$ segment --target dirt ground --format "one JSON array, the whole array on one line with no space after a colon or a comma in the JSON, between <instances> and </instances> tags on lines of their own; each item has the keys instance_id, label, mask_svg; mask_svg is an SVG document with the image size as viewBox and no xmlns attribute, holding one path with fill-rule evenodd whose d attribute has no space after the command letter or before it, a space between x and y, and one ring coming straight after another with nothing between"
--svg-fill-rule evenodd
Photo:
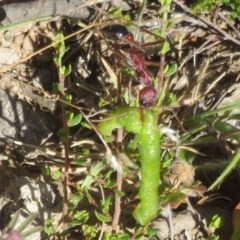
<instances>
[{"instance_id":1,"label":"dirt ground","mask_svg":"<svg viewBox=\"0 0 240 240\"><path fill-rule=\"evenodd\" d=\"M113 56L121 55L127 47L107 43L101 31L104 24L124 24L123 15L132 17L131 31L138 35L138 45L144 45L144 57L153 76L158 76L160 63L168 64L177 63L177 72L170 77L163 78L162 88L166 87L167 91L174 93L177 100L173 106L163 108L160 119L162 128L166 126L175 130L176 135L184 136L185 120L204 111L217 109L236 102L239 96L239 51L240 47L239 32L239 18L233 20L230 16L230 9L219 6L210 13L193 16L184 1L174 1L170 16L172 26L164 33L170 44L170 50L163 58L159 53L160 43L151 44L154 40L149 32L153 32L164 25L159 18L159 1L149 1L143 13L142 21L138 23L137 14L141 7L139 1L92 1L88 3L77 0L22 1L2 0L0 6L0 133L0 221L1 239L14 239L6 236L7 227L12 216L19 211L16 226L22 223L32 213L36 214L34 219L27 227L44 226L46 219L55 219L55 230L48 236L42 229L25 239L62 239L56 233L64 229L63 215L66 198L61 181L66 170L66 146L59 136L59 131L63 126L61 96L54 93L54 87L59 80L58 70L53 60L56 53L52 44L56 39L56 34L62 32L65 37L66 50L62 62L66 65L71 64L71 74L65 79L64 86L66 93L72 96L70 107L75 114L81 112L84 121L68 130L69 184L66 188L69 193L74 194L79 191L78 185L85 184L93 166L106 159L106 150L95 131L90 127L88 120L95 125L112 106L119 94L111 78L118 77L120 70L133 81L122 80L123 89L131 89L130 97L122 96L123 102L139 91L139 84L134 77L123 72L128 63L117 62ZM172 239L191 239L213 239L209 227L215 214L224 218L224 222L216 234L223 240L229 240L232 233L232 214L240 199L240 183L239 170L236 166L213 191L206 191L228 165L238 149L238 143L232 136L214 129L214 121L206 116L207 125L202 132L198 130L188 143L180 142L182 149L188 149L196 155L189 164L194 166L189 174L185 169L180 173L176 173L172 166L166 181L170 181L172 176L178 178L181 191L189 190L184 200L176 209L168 210L152 223L158 231L155 237L146 237L146 239ZM101 191L97 184L91 187L91 194L84 194L85 202L81 202L81 209L87 209L91 212L100 207ZM132 186L135 176L124 176L123 183L124 201L127 211L133 197ZM165 133L167 139L162 146L165 156L178 151L178 142ZM105 177L110 173L106 171L98 180L106 193L114 195L114 189ZM228 123L235 128L236 135L239 130L239 121L237 117L231 119L227 110L223 115L213 116L217 119L229 118ZM83 239L83 227L80 232L73 227L66 239ZM132 222L124 212L119 226L125 225L125 229L135 229ZM123 16L115 19L110 9L121 6ZM106 227L93 221L91 223L98 231L97 236L88 239L101 239L99 232ZM236 107L230 116L237 116L240 110ZM110 166L106 165L111 174L115 177L116 173ZM203 135L206 142L197 142ZM42 173L47 170L51 171L51 175ZM61 173L61 178L55 177Z\"/></svg>"}]
</instances>

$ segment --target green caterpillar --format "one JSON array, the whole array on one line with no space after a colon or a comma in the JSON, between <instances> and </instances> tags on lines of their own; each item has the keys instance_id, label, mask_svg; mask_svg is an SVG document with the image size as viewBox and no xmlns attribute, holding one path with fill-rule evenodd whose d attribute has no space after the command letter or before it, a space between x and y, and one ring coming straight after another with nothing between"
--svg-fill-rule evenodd
<instances>
[{"instance_id":1,"label":"green caterpillar","mask_svg":"<svg viewBox=\"0 0 240 240\"><path fill-rule=\"evenodd\" d=\"M126 107L120 107L112 112L109 118L106 119L98 125L99 130L104 137L109 139L111 136L113 130L120 127L124 128L127 132L131 132L135 133L138 140L138 145L140 153L141 163L141 182L138 197L139 195L140 202L136 208L133 213L134 218L139 224L144 225L148 224L150 222L157 216L159 208L159 197L158 190L160 175L160 134L157 123L156 116L149 110L140 108Z\"/></svg>"}]
</instances>

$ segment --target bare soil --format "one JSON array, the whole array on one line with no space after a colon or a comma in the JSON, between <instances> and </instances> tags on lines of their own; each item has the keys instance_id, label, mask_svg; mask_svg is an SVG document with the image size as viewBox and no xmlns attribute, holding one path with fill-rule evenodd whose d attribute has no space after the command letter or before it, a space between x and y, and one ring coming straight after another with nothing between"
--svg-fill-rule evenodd
<instances>
[{"instance_id":1,"label":"bare soil","mask_svg":"<svg viewBox=\"0 0 240 240\"><path fill-rule=\"evenodd\" d=\"M57 68L53 61L54 49L50 46L43 51L37 52L52 43L57 33L61 32L66 36L73 34L66 42L66 53L63 58L63 63L72 65L72 72L65 82L66 93L73 95L72 108L77 113L80 109L96 123L102 110L110 109L117 92L108 76L110 72L101 59L105 59L114 72L118 67L114 62L114 50L106 44L101 34L101 25L84 30L83 25L90 26L96 21L101 23L108 22L112 17L109 10L112 6L123 6L123 13L132 15L133 21L133 31L140 30L139 44L152 42L150 31L160 28L162 23L158 19L158 4L154 1L147 6L139 29L135 13L140 7L139 2L130 3L123 1L100 1L102 3L84 5L85 1L66 1L62 0L36 1L7 1L0 1L0 16L2 28L0 26L0 110L0 228L2 235L13 214L19 211L18 225L31 214L36 212L36 217L29 227L43 226L46 219L53 218L57 222L61 222L64 199L62 184L53 184L53 179L42 172L47 166L53 172L64 169L65 164L64 145L59 139L58 131L62 128L62 116L59 98L53 93L53 86L59 79ZM220 7L211 16L202 14L203 17L195 17L183 9L183 1L175 1L171 18L175 25L165 34L170 43L170 53L166 54L165 63L177 62L178 68L177 74L165 81L167 88L177 96L178 101L172 110L161 117L165 125L178 128L172 123L177 117L181 123L189 117L208 109L213 109L233 103L239 96L239 59L240 39L235 35L239 33L239 19L231 20L229 10ZM230 239L232 232L232 214L236 205L240 199L239 189L240 185L239 169L235 169L216 190L187 197L190 205L183 204L172 212L172 229L169 228L169 215L157 219L153 224L158 230L157 237L151 239L170 239L170 231L174 232L174 239L209 239L209 225L213 216L217 214L226 219L223 225L217 232L222 240ZM69 192L75 193L77 183L81 184L94 164L105 159L105 149L94 131L81 125L70 129L69 136L70 147L69 154L71 160ZM195 170L193 181L198 181L207 188L223 171L238 148L238 144L219 137L209 126L209 131L203 133L217 139L214 143L194 147L201 154L197 154L193 162ZM155 77L158 73L160 61L159 44L146 46L144 54L150 70ZM47 237L42 230L25 239L55 239ZM99 200L100 190L93 187L93 195ZM78 165L73 159L84 159L85 165ZM88 209L95 209L96 205L87 202ZM75 230L69 239L78 239ZM133 79L131 83L137 90L138 84ZM233 125L239 129L239 121L233 121ZM219 168L206 167L210 164L216 164ZM86 158L83 152L86 149L90 150ZM123 86L127 87L128 83L123 82Z\"/></svg>"}]
</instances>

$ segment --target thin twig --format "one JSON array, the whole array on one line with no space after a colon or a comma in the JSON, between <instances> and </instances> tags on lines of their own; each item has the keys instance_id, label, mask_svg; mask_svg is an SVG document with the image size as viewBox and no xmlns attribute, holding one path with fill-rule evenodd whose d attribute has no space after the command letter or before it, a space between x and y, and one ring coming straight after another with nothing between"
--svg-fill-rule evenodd
<instances>
[{"instance_id":1,"label":"thin twig","mask_svg":"<svg viewBox=\"0 0 240 240\"><path fill-rule=\"evenodd\" d=\"M121 213L121 196L120 198L119 193L122 189L122 185L123 181L122 172L118 171L117 172L117 180L116 178L117 184L117 191L115 194L115 199L114 212L112 224L112 229L117 232L119 229L119 220ZM123 133L123 129L119 128L117 134L117 145L118 151L122 152L122 147ZM121 159L119 159L118 164L121 164L121 169L122 167L122 163Z\"/></svg>"},{"instance_id":2,"label":"thin twig","mask_svg":"<svg viewBox=\"0 0 240 240\"><path fill-rule=\"evenodd\" d=\"M63 206L63 218L64 230L66 230L68 226L68 217L69 219L68 212L68 191L69 175L69 171L71 163L71 159L69 156L69 151L70 145L68 139L69 135L67 119L65 105L63 102L60 102L61 110L62 114L62 118L64 134L65 134L63 143L64 149L65 161L65 165L63 181L63 197L64 201ZM63 75L59 74L60 92L60 99L64 100L64 86L65 78Z\"/></svg>"},{"instance_id":3,"label":"thin twig","mask_svg":"<svg viewBox=\"0 0 240 240\"><path fill-rule=\"evenodd\" d=\"M165 59L165 55L162 54L160 58L160 65L158 73L158 80L157 91L157 95L158 97L160 93L162 88L164 77L164 69Z\"/></svg>"},{"instance_id":4,"label":"thin twig","mask_svg":"<svg viewBox=\"0 0 240 240\"><path fill-rule=\"evenodd\" d=\"M179 70L183 68L187 61L188 61L194 57L195 57L199 54L207 50L212 48L220 43L220 41L218 41L211 43L212 39L212 37L210 37L207 41L202 44L199 48L195 50L194 55L191 53L187 56L186 57L182 62L178 69ZM210 43L212 44L209 44Z\"/></svg>"},{"instance_id":5,"label":"thin twig","mask_svg":"<svg viewBox=\"0 0 240 240\"><path fill-rule=\"evenodd\" d=\"M115 197L114 212L112 224L112 229L117 232L119 229L119 220L121 213L121 197L120 197L118 192L122 190L122 186L123 180L122 174L118 171L117 172L117 192L115 193ZM121 163L122 162L118 163L121 164Z\"/></svg>"}]
</instances>

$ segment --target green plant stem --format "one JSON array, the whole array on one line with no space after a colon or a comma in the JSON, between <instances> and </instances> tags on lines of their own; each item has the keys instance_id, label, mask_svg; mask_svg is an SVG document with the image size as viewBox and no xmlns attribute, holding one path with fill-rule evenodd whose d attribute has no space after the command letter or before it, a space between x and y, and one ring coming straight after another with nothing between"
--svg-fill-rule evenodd
<instances>
[{"instance_id":1,"label":"green plant stem","mask_svg":"<svg viewBox=\"0 0 240 240\"><path fill-rule=\"evenodd\" d=\"M141 181L138 195L140 202L135 209L133 213L134 218L140 225L146 225L152 221L157 216L159 208L159 198L158 189L160 177L160 134L157 122L157 117L149 110L141 108L127 107L120 107L111 113L110 117L101 122L98 126L99 130L107 140L113 140L111 135L113 130L119 128L124 128L128 132L134 132L138 141L138 144L141 161Z\"/></svg>"},{"instance_id":2,"label":"green plant stem","mask_svg":"<svg viewBox=\"0 0 240 240\"><path fill-rule=\"evenodd\" d=\"M239 149L229 164L220 175L208 189L208 191L209 191L213 190L216 186L220 184L227 175L236 167L240 160L240 149Z\"/></svg>"},{"instance_id":3,"label":"green plant stem","mask_svg":"<svg viewBox=\"0 0 240 240\"><path fill-rule=\"evenodd\" d=\"M139 31L141 24L142 19L144 10L146 6L147 2L147 0L143 0L141 6L141 7L138 14L138 24L139 28L136 29L136 31L135 38L138 39Z\"/></svg>"},{"instance_id":4,"label":"green plant stem","mask_svg":"<svg viewBox=\"0 0 240 240\"><path fill-rule=\"evenodd\" d=\"M67 119L67 116L65 108L65 105L61 100L60 103L62 115L63 129L65 134L65 138L63 142L64 147L65 165L63 183L63 194L64 202L63 211L64 223L67 224L68 222L68 190L69 174L69 170L71 162L71 160L69 156L69 143L68 139L69 135ZM64 84L65 78L64 76L60 76L59 78L60 84L60 99L63 100L64 100Z\"/></svg>"},{"instance_id":5,"label":"green plant stem","mask_svg":"<svg viewBox=\"0 0 240 240\"><path fill-rule=\"evenodd\" d=\"M71 159L69 157L69 145L68 136L69 136L68 132L68 128L66 122L66 117L65 110L63 104L61 104L63 123L63 128L66 134L66 141L64 141L64 148L65 164L64 177L63 184L64 200L65 208L68 202L68 190L69 174L69 170L71 162Z\"/></svg>"}]
</instances>

